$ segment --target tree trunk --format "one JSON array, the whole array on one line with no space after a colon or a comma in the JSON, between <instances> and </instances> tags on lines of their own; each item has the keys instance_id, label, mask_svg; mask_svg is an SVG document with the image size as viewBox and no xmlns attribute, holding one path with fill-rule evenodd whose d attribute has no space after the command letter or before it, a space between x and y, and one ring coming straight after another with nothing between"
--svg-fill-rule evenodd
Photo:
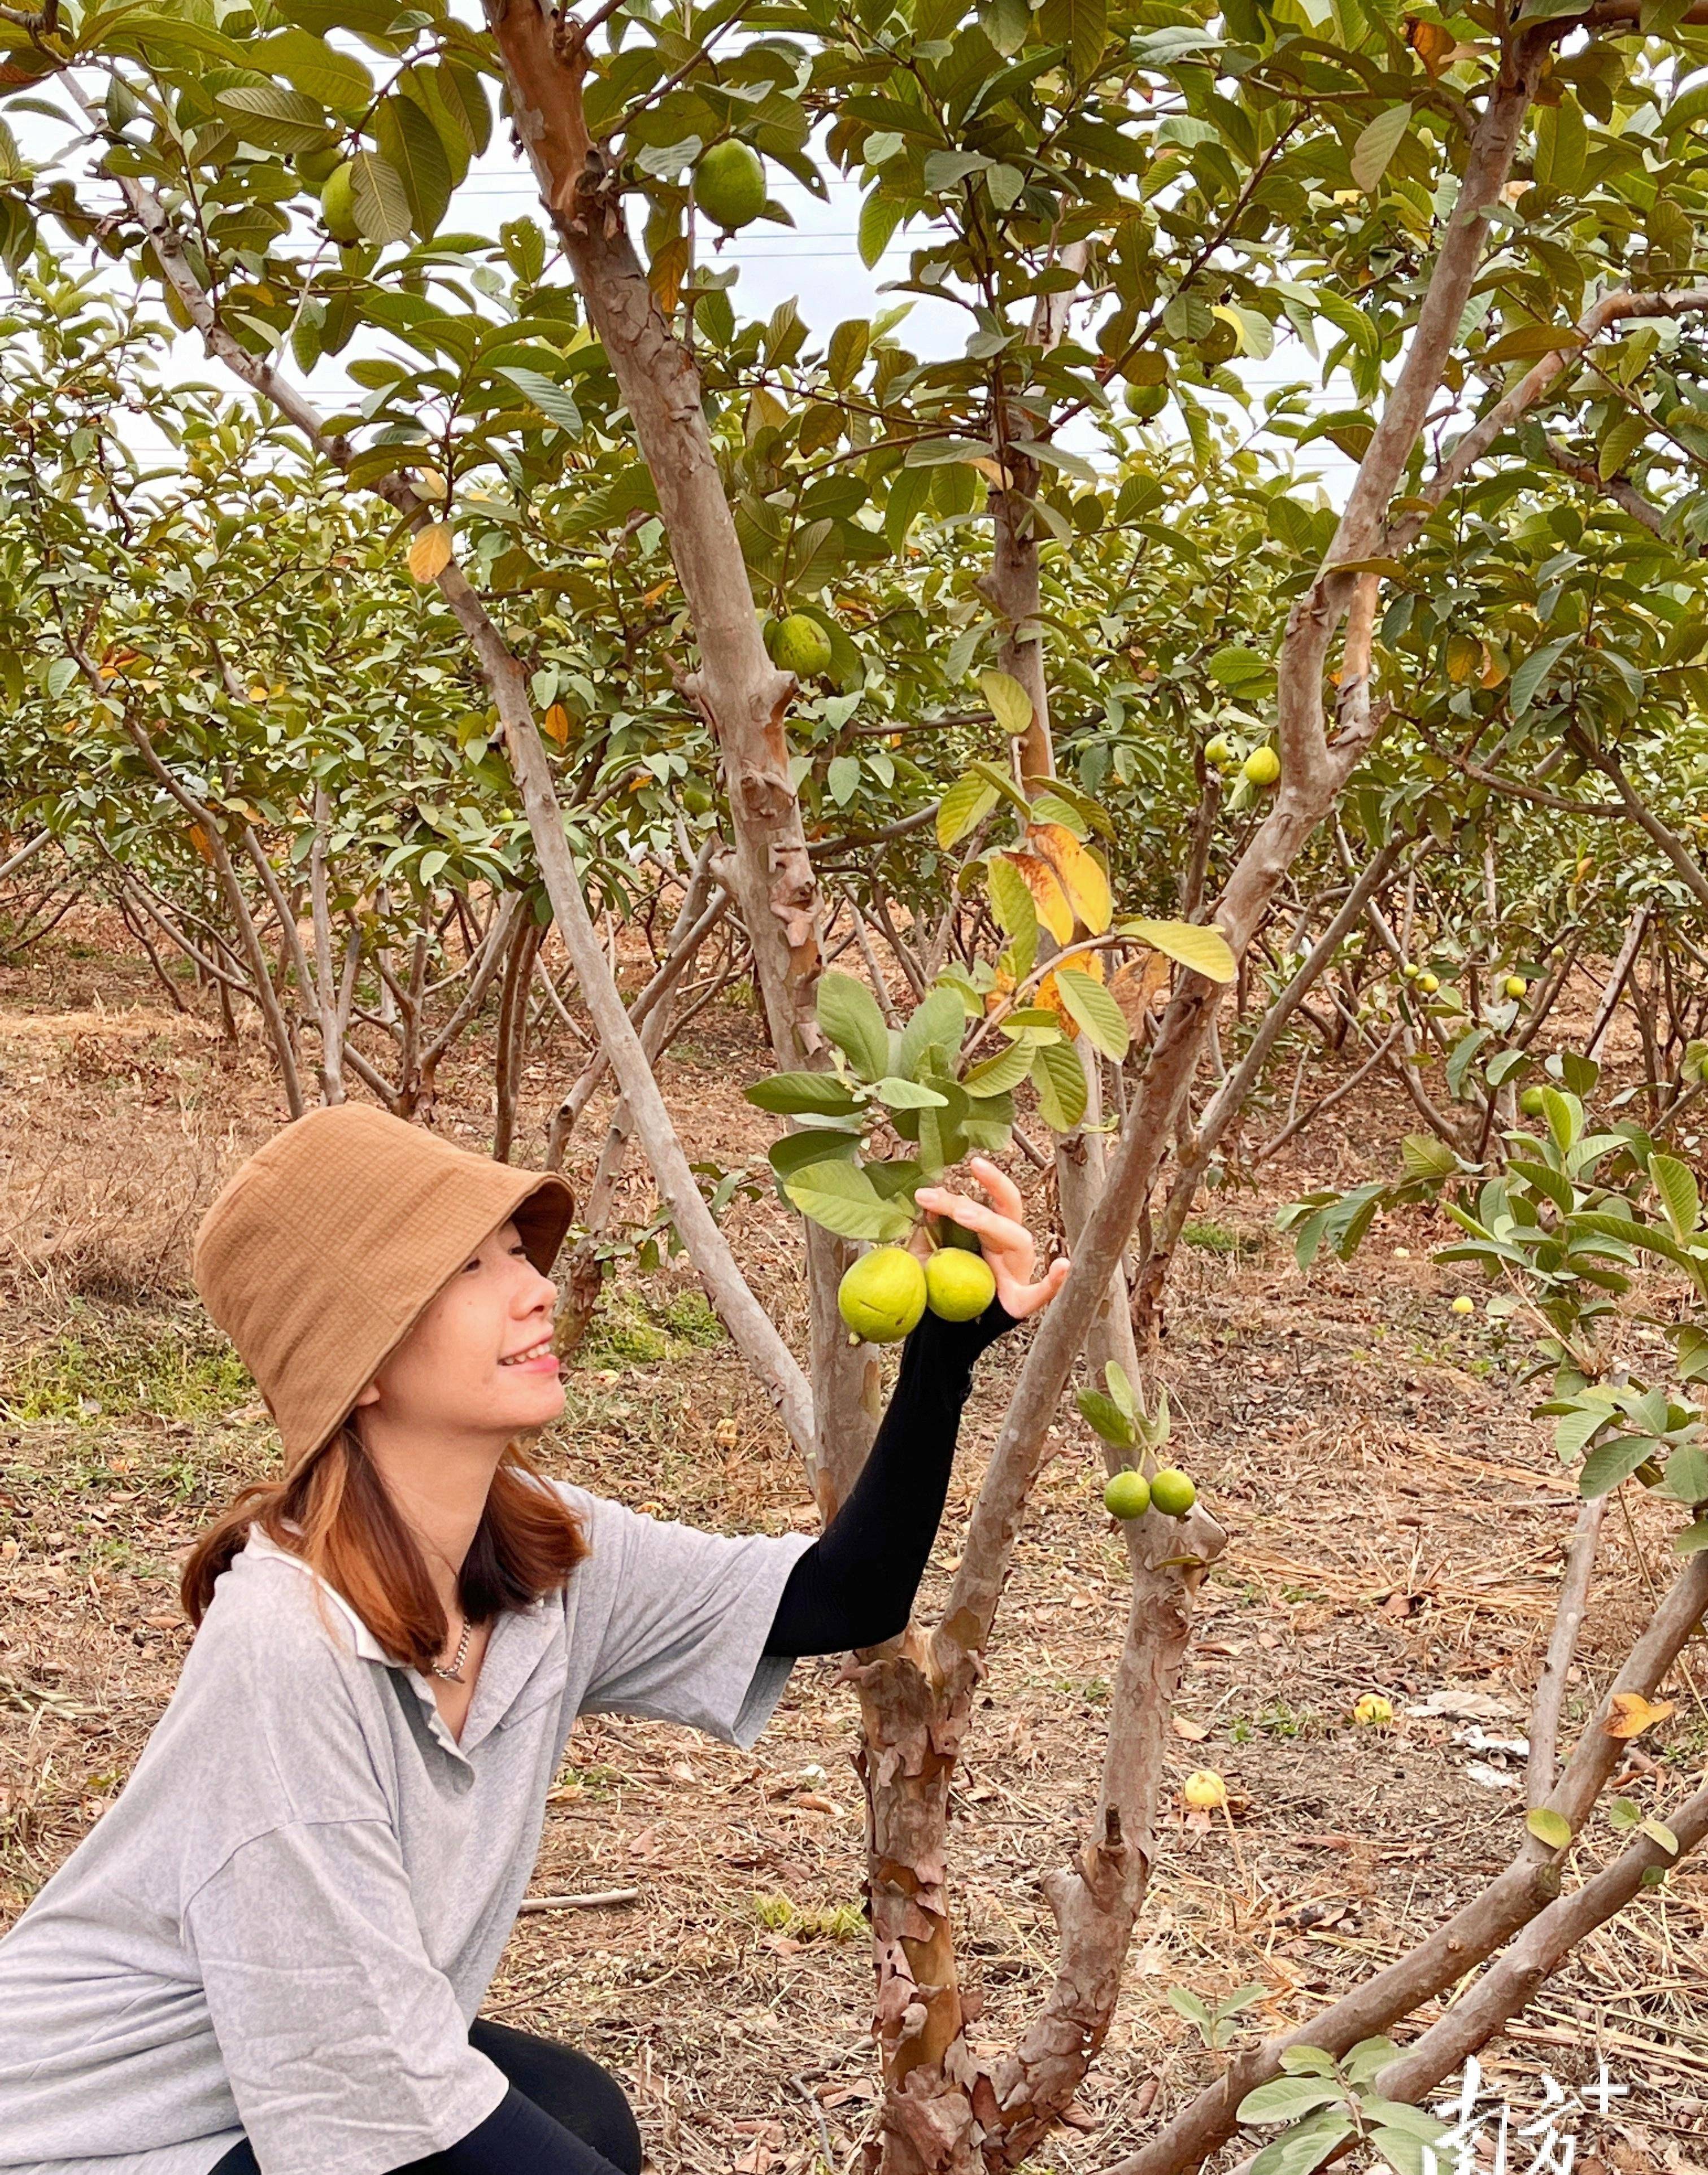
<instances>
[{"instance_id":1,"label":"tree trunk","mask_svg":"<svg viewBox=\"0 0 1708 2175\"><path fill-rule=\"evenodd\" d=\"M557 22L532 0L489 0L489 18L506 69L517 126L593 323L604 344L654 485L674 561L692 616L701 664L687 685L718 741L735 838L733 887L752 948L766 1021L778 1064L787 1068L822 1062L823 1043L813 1010L819 973L821 899L790 777L784 720L798 683L773 665L765 649L740 543L707 426L699 377L691 355L667 325L632 246L615 179L587 133L581 103L581 63L559 49ZM873 1361L849 1342L835 1307L837 1287L858 1249L810 1223L806 1238L820 1501L832 1509L863 1462L874 1431Z\"/></svg>"}]
</instances>

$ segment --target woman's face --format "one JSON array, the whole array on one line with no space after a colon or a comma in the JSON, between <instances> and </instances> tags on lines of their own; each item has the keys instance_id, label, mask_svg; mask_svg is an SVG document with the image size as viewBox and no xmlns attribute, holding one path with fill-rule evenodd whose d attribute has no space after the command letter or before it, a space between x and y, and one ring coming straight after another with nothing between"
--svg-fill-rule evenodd
<instances>
[{"instance_id":1,"label":"woman's face","mask_svg":"<svg viewBox=\"0 0 1708 2175\"><path fill-rule=\"evenodd\" d=\"M439 1293L357 1402L401 1433L491 1436L501 1444L523 1430L541 1427L558 1416L565 1402L559 1363L549 1347L558 1290L529 1260L513 1223L507 1222L486 1239Z\"/></svg>"}]
</instances>

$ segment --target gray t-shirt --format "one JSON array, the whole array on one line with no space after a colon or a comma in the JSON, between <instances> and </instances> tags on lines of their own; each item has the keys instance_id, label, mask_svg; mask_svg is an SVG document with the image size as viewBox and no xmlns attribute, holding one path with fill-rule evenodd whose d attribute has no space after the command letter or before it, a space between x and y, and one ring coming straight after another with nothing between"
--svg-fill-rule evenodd
<instances>
[{"instance_id":1,"label":"gray t-shirt","mask_svg":"<svg viewBox=\"0 0 1708 2175\"><path fill-rule=\"evenodd\" d=\"M793 1664L762 1652L785 1581L809 1535L729 1537L652 1519L564 1483L552 1483L582 1518L591 1549L560 1592L494 1624L459 1744L438 1712L428 1677L389 1658L350 1604L323 1584L323 1626L310 1569L256 1529L221 1577L171 1698L120 1796L0 1941L0 2168L36 2175L205 2175L246 2131L264 2175L382 2175L460 2140L501 2102L507 2080L467 2039L535 1865L549 1792L577 1714L603 1710L671 1721L747 1748L770 1719Z\"/></svg>"}]
</instances>

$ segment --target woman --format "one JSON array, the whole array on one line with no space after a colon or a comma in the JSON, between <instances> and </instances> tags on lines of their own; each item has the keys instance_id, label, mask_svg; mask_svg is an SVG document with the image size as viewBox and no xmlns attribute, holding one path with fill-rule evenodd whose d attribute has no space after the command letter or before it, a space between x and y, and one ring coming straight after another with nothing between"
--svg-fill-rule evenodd
<instances>
[{"instance_id":1,"label":"woman","mask_svg":"<svg viewBox=\"0 0 1708 2175\"><path fill-rule=\"evenodd\" d=\"M640 2139L621 2088L588 2057L476 2016L534 1865L549 1792L577 1714L603 1710L669 1719L748 1748L773 1713L795 1657L873 1645L903 1627L943 1508L959 1415L977 1353L1060 1288L1062 1261L1039 1283L1013 1184L982 1158L973 1166L995 1209L935 1188L919 1201L979 1233L999 1294L979 1321L955 1326L928 1314L905 1346L897 1386L859 1482L821 1536L722 1536L649 1518L541 1473L518 1440L559 1416L564 1393L550 1342L556 1293L547 1274L572 1212L563 1181L486 1161L376 1109L341 1104L297 1120L242 1165L207 1212L194 1246L197 1288L252 1370L284 1440L285 1478L248 1487L199 1541L182 1571L182 1597L198 1632L177 1687L118 1799L0 1941L0 2168L52 2175L638 2175Z\"/></svg>"}]
</instances>

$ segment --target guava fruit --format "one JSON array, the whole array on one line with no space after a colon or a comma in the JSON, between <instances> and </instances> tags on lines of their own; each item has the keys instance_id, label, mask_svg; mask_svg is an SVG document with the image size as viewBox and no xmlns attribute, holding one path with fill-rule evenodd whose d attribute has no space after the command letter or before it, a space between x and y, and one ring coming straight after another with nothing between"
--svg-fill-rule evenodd
<instances>
[{"instance_id":1,"label":"guava fruit","mask_svg":"<svg viewBox=\"0 0 1708 2175\"><path fill-rule=\"evenodd\" d=\"M984 1314L995 1294L995 1277L980 1254L948 1246L932 1254L924 1264L927 1302L933 1312L945 1320L959 1322L975 1320Z\"/></svg>"},{"instance_id":2,"label":"guava fruit","mask_svg":"<svg viewBox=\"0 0 1708 2175\"><path fill-rule=\"evenodd\" d=\"M838 1288L838 1307L847 1327L859 1340L877 1344L904 1338L920 1320L927 1302L926 1272L916 1256L900 1245L889 1245L875 1250L855 1262L846 1272Z\"/></svg>"},{"instance_id":3,"label":"guava fruit","mask_svg":"<svg viewBox=\"0 0 1708 2175\"><path fill-rule=\"evenodd\" d=\"M1273 747L1266 744L1252 750L1241 767L1244 777L1255 786L1266 788L1274 784L1281 775L1280 758Z\"/></svg>"},{"instance_id":4,"label":"guava fruit","mask_svg":"<svg viewBox=\"0 0 1708 2175\"><path fill-rule=\"evenodd\" d=\"M334 167L322 186L320 199L323 221L332 238L342 247L354 246L361 238L354 209L354 166L349 160Z\"/></svg>"},{"instance_id":5,"label":"guava fruit","mask_svg":"<svg viewBox=\"0 0 1708 2175\"><path fill-rule=\"evenodd\" d=\"M827 670L832 657L830 640L816 621L802 613L793 613L768 623L764 634L767 652L779 670L791 672L802 680L815 678Z\"/></svg>"},{"instance_id":6,"label":"guava fruit","mask_svg":"<svg viewBox=\"0 0 1708 2175\"><path fill-rule=\"evenodd\" d=\"M1163 1467L1152 1477L1150 1485L1152 1506L1170 1516L1182 1517L1191 1508L1196 1499L1196 1485L1185 1473L1175 1467Z\"/></svg>"},{"instance_id":7,"label":"guava fruit","mask_svg":"<svg viewBox=\"0 0 1708 2175\"><path fill-rule=\"evenodd\" d=\"M1143 1515L1151 1507L1152 1497L1150 1486L1142 1473L1129 1469L1110 1476L1103 1492L1104 1506L1110 1515L1123 1521L1133 1519Z\"/></svg>"},{"instance_id":8,"label":"guava fruit","mask_svg":"<svg viewBox=\"0 0 1708 2175\"><path fill-rule=\"evenodd\" d=\"M764 161L749 144L732 138L713 146L702 158L695 170L691 190L695 205L726 233L745 226L759 216L767 198Z\"/></svg>"}]
</instances>

